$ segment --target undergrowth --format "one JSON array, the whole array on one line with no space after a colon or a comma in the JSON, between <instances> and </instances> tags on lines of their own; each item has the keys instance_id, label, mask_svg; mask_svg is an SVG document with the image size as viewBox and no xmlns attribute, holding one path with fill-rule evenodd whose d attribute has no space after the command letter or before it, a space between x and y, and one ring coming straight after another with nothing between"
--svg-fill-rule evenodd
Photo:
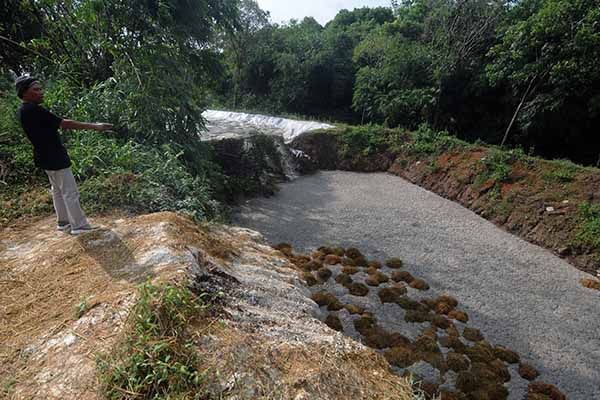
<instances>
[{"instance_id":1,"label":"undergrowth","mask_svg":"<svg viewBox=\"0 0 600 400\"><path fill-rule=\"evenodd\" d=\"M578 224L577 241L585 246L589 246L596 250L600 250L600 204L592 204L588 202L580 203L578 210Z\"/></svg>"},{"instance_id":2,"label":"undergrowth","mask_svg":"<svg viewBox=\"0 0 600 400\"><path fill-rule=\"evenodd\" d=\"M138 300L131 312L125 331L125 337L116 348L97 358L97 366L102 384L102 392L109 400L134 399L203 399L208 398L204 390L208 372L201 369L201 361L194 344L186 329L193 320L201 316L208 306L188 289L170 285L155 285L147 283L140 286Z\"/></svg>"}]
</instances>

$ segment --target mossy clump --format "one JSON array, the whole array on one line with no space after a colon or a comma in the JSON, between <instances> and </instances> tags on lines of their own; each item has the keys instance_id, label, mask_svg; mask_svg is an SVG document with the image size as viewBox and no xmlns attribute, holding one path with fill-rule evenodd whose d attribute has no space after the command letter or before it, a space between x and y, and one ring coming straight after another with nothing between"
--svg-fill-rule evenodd
<instances>
[{"instance_id":1,"label":"mossy clump","mask_svg":"<svg viewBox=\"0 0 600 400\"><path fill-rule=\"evenodd\" d=\"M437 327L435 328L445 329L449 327L451 323L443 315L436 314L431 317L431 322L432 326Z\"/></svg>"},{"instance_id":2,"label":"mossy clump","mask_svg":"<svg viewBox=\"0 0 600 400\"><path fill-rule=\"evenodd\" d=\"M401 346L405 347L409 347L411 344L410 340L401 334L389 332L377 325L374 325L369 328L361 328L361 333L363 336L363 342L369 347L380 350L388 348Z\"/></svg>"},{"instance_id":3,"label":"mossy clump","mask_svg":"<svg viewBox=\"0 0 600 400\"><path fill-rule=\"evenodd\" d=\"M380 289L378 292L378 297L382 303L397 303L403 296L407 291L404 286L395 286L393 287Z\"/></svg>"},{"instance_id":4,"label":"mossy clump","mask_svg":"<svg viewBox=\"0 0 600 400\"><path fill-rule=\"evenodd\" d=\"M318 278L323 282L328 280L332 275L332 271L329 269L325 267L321 267L323 268L318 269L317 274Z\"/></svg>"},{"instance_id":5,"label":"mossy clump","mask_svg":"<svg viewBox=\"0 0 600 400\"><path fill-rule=\"evenodd\" d=\"M448 371L448 366L444 357L442 353L436 352L418 352L419 359L427 363L433 367L437 369L444 374Z\"/></svg>"},{"instance_id":6,"label":"mossy clump","mask_svg":"<svg viewBox=\"0 0 600 400\"><path fill-rule=\"evenodd\" d=\"M490 366L484 363L478 362L474 362L471 366L470 372L474 374L477 378L480 383L487 385L493 384L501 381L499 377L498 377Z\"/></svg>"},{"instance_id":7,"label":"mossy clump","mask_svg":"<svg viewBox=\"0 0 600 400\"><path fill-rule=\"evenodd\" d=\"M414 279L413 281L409 283L409 286L415 289L424 291L429 290L430 287L429 286L423 279Z\"/></svg>"},{"instance_id":8,"label":"mossy clump","mask_svg":"<svg viewBox=\"0 0 600 400\"><path fill-rule=\"evenodd\" d=\"M484 338L479 329L469 327L465 327L463 333L463 337L468 340L473 342L477 342L483 340Z\"/></svg>"},{"instance_id":9,"label":"mossy clump","mask_svg":"<svg viewBox=\"0 0 600 400\"><path fill-rule=\"evenodd\" d=\"M433 382L429 381L421 381L419 385L420 386L420 390L425 394L427 399L431 399L436 398L439 394L439 385Z\"/></svg>"},{"instance_id":10,"label":"mossy clump","mask_svg":"<svg viewBox=\"0 0 600 400\"><path fill-rule=\"evenodd\" d=\"M381 269L382 267L382 263L376 260L372 260L367 263L367 267L370 268L377 269Z\"/></svg>"},{"instance_id":11,"label":"mossy clump","mask_svg":"<svg viewBox=\"0 0 600 400\"><path fill-rule=\"evenodd\" d=\"M431 352L432 353L440 353L440 350L436 340L430 337L425 335L420 335L415 341L413 345L415 350L425 353Z\"/></svg>"},{"instance_id":12,"label":"mossy clump","mask_svg":"<svg viewBox=\"0 0 600 400\"><path fill-rule=\"evenodd\" d=\"M412 310L419 311L427 313L428 311L422 304L415 300L414 300L407 296L402 296L396 300L396 304L397 304L402 308L405 310Z\"/></svg>"},{"instance_id":13,"label":"mossy clump","mask_svg":"<svg viewBox=\"0 0 600 400\"><path fill-rule=\"evenodd\" d=\"M509 391L508 390L503 384L497 383L495 384L489 385L486 389L487 395L486 399L490 399L505 400L507 399L509 395Z\"/></svg>"},{"instance_id":14,"label":"mossy clump","mask_svg":"<svg viewBox=\"0 0 600 400\"><path fill-rule=\"evenodd\" d=\"M362 254L358 249L352 247L345 249L345 255L350 258L352 259L356 259L364 256Z\"/></svg>"},{"instance_id":15,"label":"mossy clump","mask_svg":"<svg viewBox=\"0 0 600 400\"><path fill-rule=\"evenodd\" d=\"M435 308L435 312L438 314L444 315L448 315L452 310L451 306L446 303L442 302L440 302L436 304Z\"/></svg>"},{"instance_id":16,"label":"mossy clump","mask_svg":"<svg viewBox=\"0 0 600 400\"><path fill-rule=\"evenodd\" d=\"M407 310L405 315L404 318L406 322L413 323L420 323L429 322L431 319L431 314L422 311L414 310Z\"/></svg>"},{"instance_id":17,"label":"mossy clump","mask_svg":"<svg viewBox=\"0 0 600 400\"><path fill-rule=\"evenodd\" d=\"M348 275L344 273L341 273L336 276L335 281L345 287L349 287L352 283L353 282L352 278Z\"/></svg>"},{"instance_id":18,"label":"mossy clump","mask_svg":"<svg viewBox=\"0 0 600 400\"><path fill-rule=\"evenodd\" d=\"M370 286L379 286L380 284L388 282L389 280L388 276L381 272L377 270L375 270L376 272L371 274L365 279L365 283Z\"/></svg>"},{"instance_id":19,"label":"mossy clump","mask_svg":"<svg viewBox=\"0 0 600 400\"><path fill-rule=\"evenodd\" d=\"M305 271L311 272L312 271L316 271L324 266L323 265L321 262L320 262L313 260L302 264L301 269Z\"/></svg>"},{"instance_id":20,"label":"mossy clump","mask_svg":"<svg viewBox=\"0 0 600 400\"><path fill-rule=\"evenodd\" d=\"M437 341L438 339L437 333L437 329L433 327L429 327L429 328L424 329L421 333L422 336L426 336L433 339L433 340Z\"/></svg>"},{"instance_id":21,"label":"mossy clump","mask_svg":"<svg viewBox=\"0 0 600 400\"><path fill-rule=\"evenodd\" d=\"M311 258L314 260L321 262L322 262L326 254L318 250L316 250L311 254Z\"/></svg>"},{"instance_id":22,"label":"mossy clump","mask_svg":"<svg viewBox=\"0 0 600 400\"><path fill-rule=\"evenodd\" d=\"M344 273L348 275L352 275L357 273L359 270L357 267L353 266L346 266L342 268L342 273Z\"/></svg>"},{"instance_id":23,"label":"mossy clump","mask_svg":"<svg viewBox=\"0 0 600 400\"><path fill-rule=\"evenodd\" d=\"M463 323L467 323L469 319L468 315L465 312L457 310L453 310L448 313L448 317Z\"/></svg>"},{"instance_id":24,"label":"mossy clump","mask_svg":"<svg viewBox=\"0 0 600 400\"><path fill-rule=\"evenodd\" d=\"M362 316L353 321L353 324L356 330L363 335L367 333L370 329L374 327L376 323L376 321L374 317L370 315L363 314Z\"/></svg>"},{"instance_id":25,"label":"mossy clump","mask_svg":"<svg viewBox=\"0 0 600 400\"><path fill-rule=\"evenodd\" d=\"M361 307L351 304L347 304L343 307L351 314L362 314L364 311Z\"/></svg>"},{"instance_id":26,"label":"mossy clump","mask_svg":"<svg viewBox=\"0 0 600 400\"><path fill-rule=\"evenodd\" d=\"M338 246L331 249L333 254L337 256L342 257L344 256L345 252L344 248Z\"/></svg>"},{"instance_id":27,"label":"mossy clump","mask_svg":"<svg viewBox=\"0 0 600 400\"><path fill-rule=\"evenodd\" d=\"M331 294L327 292L323 291L311 294L311 299L320 306L327 306L331 303L337 301L337 298Z\"/></svg>"},{"instance_id":28,"label":"mossy clump","mask_svg":"<svg viewBox=\"0 0 600 400\"><path fill-rule=\"evenodd\" d=\"M334 297L335 299L330 302L327 307L327 310L330 311L338 311L345 307L344 306L338 299Z\"/></svg>"},{"instance_id":29,"label":"mossy clump","mask_svg":"<svg viewBox=\"0 0 600 400\"><path fill-rule=\"evenodd\" d=\"M327 246L322 246L316 249L320 252L324 255L334 254L332 248Z\"/></svg>"},{"instance_id":30,"label":"mossy clump","mask_svg":"<svg viewBox=\"0 0 600 400\"><path fill-rule=\"evenodd\" d=\"M467 347L458 337L454 336L442 336L439 340L440 345L447 348L451 348L457 353L465 354Z\"/></svg>"},{"instance_id":31,"label":"mossy clump","mask_svg":"<svg viewBox=\"0 0 600 400\"><path fill-rule=\"evenodd\" d=\"M485 342L478 342L471 347L466 347L464 353L468 356L472 363L480 362L481 363L489 363L496 359L491 346Z\"/></svg>"},{"instance_id":32,"label":"mossy clump","mask_svg":"<svg viewBox=\"0 0 600 400\"><path fill-rule=\"evenodd\" d=\"M312 286L316 285L318 284L318 280L316 279L312 273L308 272L303 272L301 276L302 276L302 278L309 287Z\"/></svg>"},{"instance_id":33,"label":"mossy clump","mask_svg":"<svg viewBox=\"0 0 600 400\"><path fill-rule=\"evenodd\" d=\"M439 296L436 300L437 303L445 303L449 305L449 306L453 308L457 307L459 303L458 302L454 297L447 295L441 295L443 296Z\"/></svg>"},{"instance_id":34,"label":"mossy clump","mask_svg":"<svg viewBox=\"0 0 600 400\"><path fill-rule=\"evenodd\" d=\"M335 265L340 264L342 259L338 256L334 254L329 254L325 256L324 260L324 264L331 265Z\"/></svg>"},{"instance_id":35,"label":"mossy clump","mask_svg":"<svg viewBox=\"0 0 600 400\"><path fill-rule=\"evenodd\" d=\"M341 264L344 266L355 267L356 265L355 261L351 258L347 257L342 257L342 259Z\"/></svg>"},{"instance_id":36,"label":"mossy clump","mask_svg":"<svg viewBox=\"0 0 600 400\"><path fill-rule=\"evenodd\" d=\"M302 255L297 255L292 257L291 256L290 260L292 263L298 267L302 268L303 265L311 260L310 257L309 257Z\"/></svg>"},{"instance_id":37,"label":"mossy clump","mask_svg":"<svg viewBox=\"0 0 600 400\"><path fill-rule=\"evenodd\" d=\"M455 384L456 388L463 392L468 393L474 391L480 387L480 383L477 378L472 372L468 371L460 371L457 376Z\"/></svg>"},{"instance_id":38,"label":"mossy clump","mask_svg":"<svg viewBox=\"0 0 600 400\"><path fill-rule=\"evenodd\" d=\"M338 316L333 314L329 314L325 320L325 324L329 326L330 328L340 332L343 331L343 327L341 321Z\"/></svg>"},{"instance_id":39,"label":"mossy clump","mask_svg":"<svg viewBox=\"0 0 600 400\"><path fill-rule=\"evenodd\" d=\"M539 394L548 396L552 400L565 400L567 399L566 395L561 392L557 387L551 384L543 382L534 382L529 384L528 389L528 393L535 394Z\"/></svg>"},{"instance_id":40,"label":"mossy clump","mask_svg":"<svg viewBox=\"0 0 600 400\"><path fill-rule=\"evenodd\" d=\"M277 250L278 250L282 253L287 256L292 256L293 254L293 250L292 246L288 243L280 243L272 247Z\"/></svg>"},{"instance_id":41,"label":"mossy clump","mask_svg":"<svg viewBox=\"0 0 600 400\"><path fill-rule=\"evenodd\" d=\"M450 325L447 329L446 327L446 332L449 336L458 337L461 335L455 325Z\"/></svg>"},{"instance_id":42,"label":"mossy clump","mask_svg":"<svg viewBox=\"0 0 600 400\"><path fill-rule=\"evenodd\" d=\"M399 269L403 267L403 263L401 259L397 258L391 258L385 261L385 265L389 268L394 269Z\"/></svg>"},{"instance_id":43,"label":"mossy clump","mask_svg":"<svg viewBox=\"0 0 600 400\"><path fill-rule=\"evenodd\" d=\"M539 373L536 368L531 365L527 363L520 363L519 366L518 371L520 376L525 379L531 381L535 379L539 376Z\"/></svg>"},{"instance_id":44,"label":"mossy clump","mask_svg":"<svg viewBox=\"0 0 600 400\"><path fill-rule=\"evenodd\" d=\"M407 347L399 346L397 347L393 347L389 349L384 352L384 356L389 363L399 368L405 368L410 366L418 360L417 356L413 350Z\"/></svg>"},{"instance_id":45,"label":"mossy clump","mask_svg":"<svg viewBox=\"0 0 600 400\"><path fill-rule=\"evenodd\" d=\"M500 346L498 346L494 348L494 355L499 359L510 364L514 364L519 363L520 359L520 357L517 353L513 351Z\"/></svg>"},{"instance_id":46,"label":"mossy clump","mask_svg":"<svg viewBox=\"0 0 600 400\"><path fill-rule=\"evenodd\" d=\"M363 256L359 257L354 259L356 266L365 267L367 267L367 261L365 257Z\"/></svg>"},{"instance_id":47,"label":"mossy clump","mask_svg":"<svg viewBox=\"0 0 600 400\"><path fill-rule=\"evenodd\" d=\"M362 283L354 282L348 287L350 294L357 296L363 297L367 295L369 291L368 287Z\"/></svg>"},{"instance_id":48,"label":"mossy clump","mask_svg":"<svg viewBox=\"0 0 600 400\"><path fill-rule=\"evenodd\" d=\"M415 278L407 271L394 271L391 276L391 279L396 282L399 282L403 281L410 284Z\"/></svg>"},{"instance_id":49,"label":"mossy clump","mask_svg":"<svg viewBox=\"0 0 600 400\"><path fill-rule=\"evenodd\" d=\"M468 370L470 366L470 363L467 357L459 353L453 352L449 352L447 355L447 362L449 369L450 369L458 373L459 372Z\"/></svg>"},{"instance_id":50,"label":"mossy clump","mask_svg":"<svg viewBox=\"0 0 600 400\"><path fill-rule=\"evenodd\" d=\"M508 369L503 361L499 359L497 359L488 364L490 367L494 372L504 383L510 381L511 377L510 373Z\"/></svg>"},{"instance_id":51,"label":"mossy clump","mask_svg":"<svg viewBox=\"0 0 600 400\"><path fill-rule=\"evenodd\" d=\"M458 391L450 391L444 389L440 391L440 400L464 400L466 396L462 393Z\"/></svg>"},{"instance_id":52,"label":"mossy clump","mask_svg":"<svg viewBox=\"0 0 600 400\"><path fill-rule=\"evenodd\" d=\"M589 279L585 278L587 279L582 279L580 282L583 286L587 288L596 290L600 291L600 281L598 281L593 279Z\"/></svg>"}]
</instances>

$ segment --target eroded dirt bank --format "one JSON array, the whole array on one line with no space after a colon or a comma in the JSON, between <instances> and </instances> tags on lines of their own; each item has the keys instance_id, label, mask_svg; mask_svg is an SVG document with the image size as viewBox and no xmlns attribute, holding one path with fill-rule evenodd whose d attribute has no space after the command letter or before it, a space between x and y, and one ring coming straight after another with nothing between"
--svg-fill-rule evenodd
<instances>
[{"instance_id":1,"label":"eroded dirt bank","mask_svg":"<svg viewBox=\"0 0 600 400\"><path fill-rule=\"evenodd\" d=\"M455 201L510 232L519 236L530 242L544 247L565 258L578 268L595 276L600 274L600 250L578 240L580 222L579 206L584 203L595 205L600 204L600 174L595 170L574 170L541 159L521 158L495 160L496 154L493 149L480 146L461 146L432 153L417 152L410 145L413 139L408 135L404 135L397 146L382 146L374 151L347 152L347 145L335 130L307 133L295 139L290 145L308 154L320 170L341 170L361 172L390 172L448 199ZM381 135L392 134L382 130Z\"/></svg>"}]
</instances>

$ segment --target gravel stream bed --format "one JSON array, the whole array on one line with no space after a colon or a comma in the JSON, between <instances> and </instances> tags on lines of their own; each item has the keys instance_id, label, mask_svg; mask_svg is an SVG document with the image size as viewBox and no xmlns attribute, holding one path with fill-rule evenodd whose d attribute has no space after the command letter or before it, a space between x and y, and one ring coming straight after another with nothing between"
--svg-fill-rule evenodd
<instances>
[{"instance_id":1,"label":"gravel stream bed","mask_svg":"<svg viewBox=\"0 0 600 400\"><path fill-rule=\"evenodd\" d=\"M260 231L270 243L288 242L300 251L308 251L322 245L337 245L358 248L369 257L381 260L391 257L401 257L405 263L405 269L428 282L432 289L430 295L447 293L456 297L470 318L469 325L480 329L491 343L505 345L518 352L523 360L535 366L541 374L539 379L556 385L572 400L600 400L600 293L579 285L579 280L587 276L550 252L508 233L463 207L389 174L365 174L335 171L323 172L281 185L281 190L275 197L249 200L233 217L236 224ZM519 387L520 394L511 390L511 399L522 399L524 387Z\"/></svg>"}]
</instances>

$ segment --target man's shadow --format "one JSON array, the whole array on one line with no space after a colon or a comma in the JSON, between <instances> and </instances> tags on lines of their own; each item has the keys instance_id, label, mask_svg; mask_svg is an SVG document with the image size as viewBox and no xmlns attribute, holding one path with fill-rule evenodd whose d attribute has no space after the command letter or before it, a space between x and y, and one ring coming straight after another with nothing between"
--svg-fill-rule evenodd
<instances>
[{"instance_id":1,"label":"man's shadow","mask_svg":"<svg viewBox=\"0 0 600 400\"><path fill-rule=\"evenodd\" d=\"M132 283L141 283L154 276L152 268L146 268L138 264L132 251L116 232L109 229L100 229L92 232L77 236L77 241L88 255L114 279L122 280L126 280Z\"/></svg>"}]
</instances>

